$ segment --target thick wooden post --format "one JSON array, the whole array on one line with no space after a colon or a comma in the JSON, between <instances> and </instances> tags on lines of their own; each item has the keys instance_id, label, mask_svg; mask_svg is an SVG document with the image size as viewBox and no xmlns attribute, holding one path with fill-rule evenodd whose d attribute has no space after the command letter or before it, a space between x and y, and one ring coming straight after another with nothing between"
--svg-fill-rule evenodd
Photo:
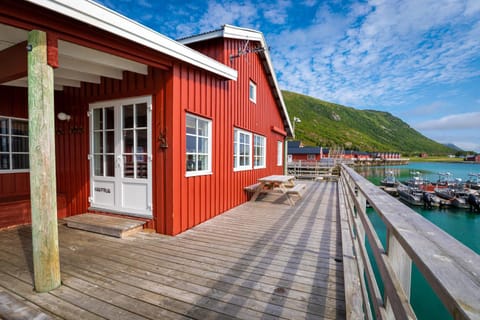
<instances>
[{"instance_id":1,"label":"thick wooden post","mask_svg":"<svg viewBox=\"0 0 480 320\"><path fill-rule=\"evenodd\" d=\"M49 291L59 286L61 282L60 272L57 215L54 130L54 91L53 70L47 63L47 41L45 32L34 30L29 32L28 39L29 50L28 57L28 95L30 172L32 229L33 259L35 290L39 292Z\"/></svg>"}]
</instances>

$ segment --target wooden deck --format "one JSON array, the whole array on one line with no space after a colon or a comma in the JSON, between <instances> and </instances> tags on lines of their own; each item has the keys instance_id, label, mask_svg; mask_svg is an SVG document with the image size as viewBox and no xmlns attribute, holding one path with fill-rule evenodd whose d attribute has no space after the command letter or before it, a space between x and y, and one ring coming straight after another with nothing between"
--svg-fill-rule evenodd
<instances>
[{"instance_id":1,"label":"wooden deck","mask_svg":"<svg viewBox=\"0 0 480 320\"><path fill-rule=\"evenodd\" d=\"M32 289L31 232L29 227L0 231L0 290L11 294L20 300L54 318L79 319L180 319L184 318L207 319L338 319L345 318L344 285L340 225L336 182L308 182L306 194L292 207L266 199L247 203L175 237L171 237L141 232L124 239L120 239L68 228L64 225L59 226L62 286L48 293L37 294Z\"/></svg>"}]
</instances>

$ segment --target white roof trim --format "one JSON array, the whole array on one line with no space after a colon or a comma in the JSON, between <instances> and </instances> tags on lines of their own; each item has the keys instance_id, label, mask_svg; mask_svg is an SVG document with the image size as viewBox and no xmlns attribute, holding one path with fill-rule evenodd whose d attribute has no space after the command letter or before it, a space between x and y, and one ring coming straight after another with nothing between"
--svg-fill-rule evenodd
<instances>
[{"instance_id":1,"label":"white roof trim","mask_svg":"<svg viewBox=\"0 0 480 320\"><path fill-rule=\"evenodd\" d=\"M233 80L237 80L237 71L186 46L144 26L130 19L91 0L26 0L30 2L80 21L150 48L167 55L211 72L228 79Z\"/></svg>"},{"instance_id":2,"label":"white roof trim","mask_svg":"<svg viewBox=\"0 0 480 320\"><path fill-rule=\"evenodd\" d=\"M255 41L259 41L264 49L265 47L264 55L273 80L275 90L276 90L279 102L284 113L290 131L294 137L293 128L289 118L287 110L278 83L273 67L266 42L266 41L262 32L256 30L228 25L224 25L222 29L178 40L180 43L187 44L208 40L221 37L235 39Z\"/></svg>"}]
</instances>

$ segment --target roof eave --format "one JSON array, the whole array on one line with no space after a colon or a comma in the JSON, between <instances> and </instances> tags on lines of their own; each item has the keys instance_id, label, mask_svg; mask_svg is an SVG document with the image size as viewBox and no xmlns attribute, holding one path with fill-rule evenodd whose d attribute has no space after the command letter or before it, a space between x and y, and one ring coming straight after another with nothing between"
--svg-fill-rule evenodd
<instances>
[{"instance_id":1,"label":"roof eave","mask_svg":"<svg viewBox=\"0 0 480 320\"><path fill-rule=\"evenodd\" d=\"M162 53L173 58L183 61L227 79L232 80L237 80L238 74L236 70L225 65L182 44L140 24L130 19L91 0L26 0L29 2L91 25Z\"/></svg>"}]
</instances>

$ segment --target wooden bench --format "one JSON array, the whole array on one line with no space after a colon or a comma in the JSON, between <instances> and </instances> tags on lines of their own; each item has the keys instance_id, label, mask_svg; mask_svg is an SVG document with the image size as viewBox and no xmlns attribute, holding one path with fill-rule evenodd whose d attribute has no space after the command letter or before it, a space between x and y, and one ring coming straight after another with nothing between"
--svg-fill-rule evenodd
<instances>
[{"instance_id":1,"label":"wooden bench","mask_svg":"<svg viewBox=\"0 0 480 320\"><path fill-rule=\"evenodd\" d=\"M260 187L261 183L259 182L254 184L253 184L249 186L244 187L244 190L248 192L256 192L259 187Z\"/></svg>"},{"instance_id":2,"label":"wooden bench","mask_svg":"<svg viewBox=\"0 0 480 320\"><path fill-rule=\"evenodd\" d=\"M286 193L289 194L294 194L301 195L301 191L306 188L306 185L304 184L296 184L291 188L287 189Z\"/></svg>"}]
</instances>

